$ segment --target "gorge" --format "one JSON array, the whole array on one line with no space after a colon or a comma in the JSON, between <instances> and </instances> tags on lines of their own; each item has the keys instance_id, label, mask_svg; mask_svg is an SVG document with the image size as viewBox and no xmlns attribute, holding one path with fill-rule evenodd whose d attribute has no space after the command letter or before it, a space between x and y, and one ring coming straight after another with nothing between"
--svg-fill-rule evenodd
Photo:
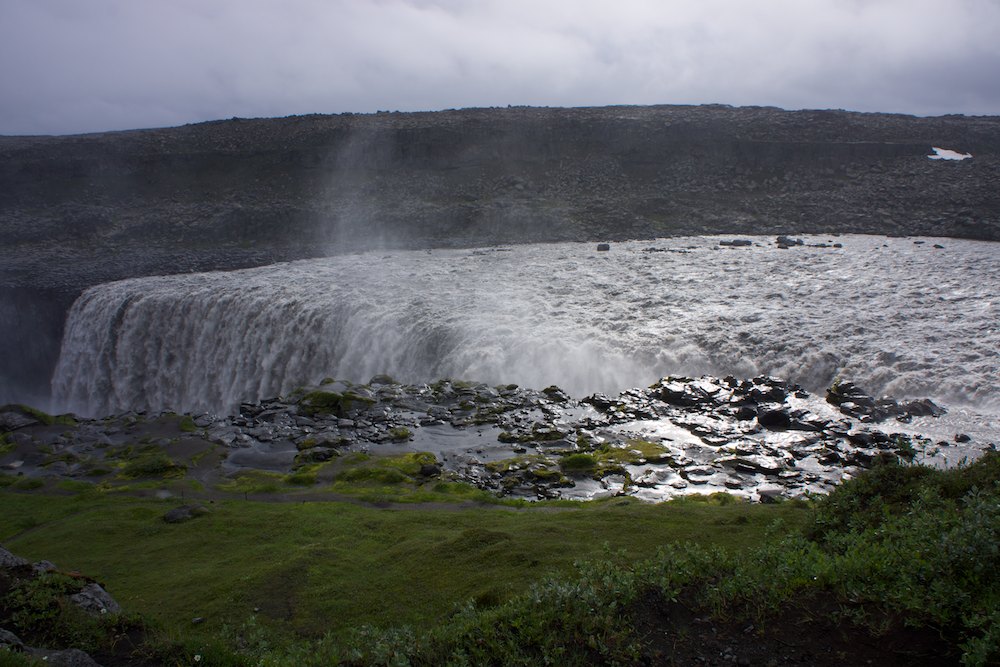
<instances>
[{"instance_id":1,"label":"gorge","mask_svg":"<svg viewBox=\"0 0 1000 667\"><path fill-rule=\"evenodd\" d=\"M364 250L475 247L528 242L611 241L694 234L863 233L996 240L1000 237L997 118L951 116L931 118L829 111L790 111L710 105L571 109L508 108L217 121L183 127L63 137L0 137L0 312L6 331L0 350L0 400L47 404L68 309L85 288L123 278L264 266L276 262ZM936 148L974 157L959 161L930 159Z\"/></svg>"}]
</instances>

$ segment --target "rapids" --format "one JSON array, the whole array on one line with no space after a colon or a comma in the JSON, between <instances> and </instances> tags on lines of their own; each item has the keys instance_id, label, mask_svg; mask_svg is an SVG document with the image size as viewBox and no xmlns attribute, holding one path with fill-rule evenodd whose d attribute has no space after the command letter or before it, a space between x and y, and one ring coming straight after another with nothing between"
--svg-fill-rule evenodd
<instances>
[{"instance_id":1,"label":"rapids","mask_svg":"<svg viewBox=\"0 0 1000 667\"><path fill-rule=\"evenodd\" d=\"M129 410L229 411L242 401L271 397L326 376L359 382L383 372L410 384L448 377L540 387L556 384L575 397L650 384L664 375L776 375L820 392L838 378L850 379L869 393L897 398L928 397L953 409L968 409L995 424L1000 410L1000 244L951 239L806 236L806 244L839 243L844 247L776 247L771 237L752 237L753 247L719 247L720 237L693 237L614 243L609 252L596 252L592 243L522 245L499 249L372 252L279 264L246 270L130 279L89 288L71 308L52 385L55 408L98 416Z\"/></svg>"}]
</instances>

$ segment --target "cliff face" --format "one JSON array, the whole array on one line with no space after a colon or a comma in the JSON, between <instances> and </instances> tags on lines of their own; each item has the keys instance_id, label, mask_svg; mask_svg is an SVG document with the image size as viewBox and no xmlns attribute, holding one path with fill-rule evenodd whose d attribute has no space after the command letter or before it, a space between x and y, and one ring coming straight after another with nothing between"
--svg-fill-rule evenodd
<instances>
[{"instance_id":1,"label":"cliff face","mask_svg":"<svg viewBox=\"0 0 1000 667\"><path fill-rule=\"evenodd\" d=\"M44 393L66 307L88 285L130 276L234 268L368 247L432 247L533 241L638 238L676 234L849 232L936 235L1000 241L1000 117L917 117L832 111L788 112L770 108L688 107L663 106L572 109L487 109L405 114L313 116L255 120L234 119L173 128L62 137L0 137L0 314L11 331L0 351L0 383ZM956 162L928 160L932 145L972 153L973 159Z\"/></svg>"}]
</instances>

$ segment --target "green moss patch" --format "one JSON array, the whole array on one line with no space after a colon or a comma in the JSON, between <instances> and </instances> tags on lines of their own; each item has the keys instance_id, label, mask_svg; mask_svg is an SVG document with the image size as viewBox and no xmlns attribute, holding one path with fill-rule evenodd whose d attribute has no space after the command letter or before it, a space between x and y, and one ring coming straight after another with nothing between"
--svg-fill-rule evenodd
<instances>
[{"instance_id":1,"label":"green moss patch","mask_svg":"<svg viewBox=\"0 0 1000 667\"><path fill-rule=\"evenodd\" d=\"M598 460L594 455L585 453L575 453L563 457L560 461L560 466L564 471L576 474L585 474L595 472L598 468Z\"/></svg>"},{"instance_id":2,"label":"green moss patch","mask_svg":"<svg viewBox=\"0 0 1000 667\"><path fill-rule=\"evenodd\" d=\"M350 391L346 391L342 393L322 390L315 390L304 395L298 403L300 413L311 416L322 415L332 415L345 418L351 410L362 408L375 404L375 400L368 397L362 396Z\"/></svg>"},{"instance_id":3,"label":"green moss patch","mask_svg":"<svg viewBox=\"0 0 1000 667\"><path fill-rule=\"evenodd\" d=\"M120 470L118 476L122 479L130 479L154 477L159 478L172 478L184 476L187 470L185 465L177 463L161 451L129 460Z\"/></svg>"},{"instance_id":4,"label":"green moss patch","mask_svg":"<svg viewBox=\"0 0 1000 667\"><path fill-rule=\"evenodd\" d=\"M345 457L342 461L341 469L333 478L338 482L391 485L409 483L415 483L417 477L425 465L437 464L436 456L427 452L414 452L393 456L385 456Z\"/></svg>"}]
</instances>

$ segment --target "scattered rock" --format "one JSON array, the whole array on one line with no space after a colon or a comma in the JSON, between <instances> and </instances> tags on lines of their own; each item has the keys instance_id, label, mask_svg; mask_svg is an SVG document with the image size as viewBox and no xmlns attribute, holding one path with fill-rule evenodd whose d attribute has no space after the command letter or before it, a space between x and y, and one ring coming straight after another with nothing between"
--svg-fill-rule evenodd
<instances>
[{"instance_id":1,"label":"scattered rock","mask_svg":"<svg viewBox=\"0 0 1000 667\"><path fill-rule=\"evenodd\" d=\"M300 465L326 462L344 453L365 452L376 457L383 446L389 454L426 448L429 442L448 442L448 451L435 451L437 462L422 465L409 476L420 483L439 477L465 482L499 494L535 498L593 498L597 494L634 494L645 499L667 498L691 484L707 493L728 489L747 498L761 499L761 489L778 487L789 498L830 488L841 480L845 466L870 466L885 457L902 457L924 452L930 443L886 434L865 425L885 419L943 414L943 409L928 400L898 403L890 399L874 399L850 382L837 383L825 395L845 418L819 417L829 409L796 385L766 375L748 379L668 376L646 388L629 389L613 396L598 393L577 401L554 385L541 390L448 380L408 386L377 374L368 386L328 379L321 384L296 390L291 396L241 404L239 415L188 417L204 429L186 437L220 443L228 468L293 472ZM60 460L46 462L45 471L56 476L78 474L73 457L94 457L115 444L95 444L116 429L134 438L137 424L155 423L162 415L135 415L102 420L82 420L49 443ZM179 523L208 512L203 506L187 505L165 512L163 522ZM563 466L565 458L579 455L584 466ZM150 443L162 442L170 447L170 438L156 437Z\"/></svg>"},{"instance_id":2,"label":"scattered rock","mask_svg":"<svg viewBox=\"0 0 1000 667\"><path fill-rule=\"evenodd\" d=\"M609 251L610 249L610 244L606 243L599 243L597 246L597 251Z\"/></svg>"},{"instance_id":3,"label":"scattered rock","mask_svg":"<svg viewBox=\"0 0 1000 667\"><path fill-rule=\"evenodd\" d=\"M827 389L826 400L839 408L842 413L865 421L880 422L892 417L902 422L907 422L917 416L940 416L946 413L946 410L929 399L923 399L900 403L888 398L876 399L868 395L851 382L839 382Z\"/></svg>"}]
</instances>

